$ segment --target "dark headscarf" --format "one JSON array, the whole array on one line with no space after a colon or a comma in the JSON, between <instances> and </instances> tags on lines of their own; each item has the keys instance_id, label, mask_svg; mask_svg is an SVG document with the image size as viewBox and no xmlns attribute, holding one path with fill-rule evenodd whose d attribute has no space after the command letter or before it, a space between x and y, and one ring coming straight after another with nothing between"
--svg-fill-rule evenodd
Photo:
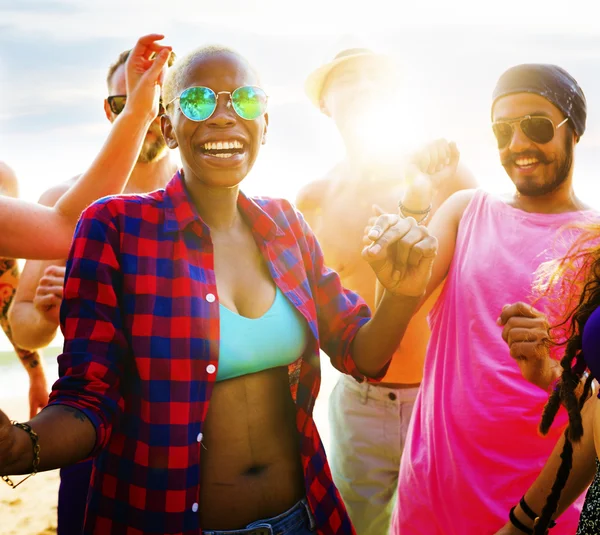
<instances>
[{"instance_id":1,"label":"dark headscarf","mask_svg":"<svg viewBox=\"0 0 600 535\"><path fill-rule=\"evenodd\" d=\"M522 64L508 69L499 79L493 93L492 111L496 100L507 95L524 92L538 94L552 103L568 117L577 135L582 136L585 130L587 112L585 95L576 81L567 71L555 65L547 64Z\"/></svg>"}]
</instances>

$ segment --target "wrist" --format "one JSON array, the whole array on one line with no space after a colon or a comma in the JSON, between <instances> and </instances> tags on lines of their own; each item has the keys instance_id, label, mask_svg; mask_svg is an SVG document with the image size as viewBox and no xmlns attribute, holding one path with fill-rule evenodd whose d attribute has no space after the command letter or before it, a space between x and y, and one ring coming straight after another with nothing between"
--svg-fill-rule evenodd
<instances>
[{"instance_id":1,"label":"wrist","mask_svg":"<svg viewBox=\"0 0 600 535\"><path fill-rule=\"evenodd\" d=\"M393 306L397 306L403 308L407 306L416 306L421 300L424 296L425 292L414 295L403 293L396 294L389 290L385 289L382 299L380 303L381 305L384 301Z\"/></svg>"},{"instance_id":2,"label":"wrist","mask_svg":"<svg viewBox=\"0 0 600 535\"><path fill-rule=\"evenodd\" d=\"M562 369L559 363L555 361L553 361L554 364L550 367L543 383L538 385L545 390L550 394L556 389L561 378L562 373Z\"/></svg>"},{"instance_id":3,"label":"wrist","mask_svg":"<svg viewBox=\"0 0 600 535\"><path fill-rule=\"evenodd\" d=\"M150 126L156 117L152 109L140 110L133 105L128 101L123 110L116 119L131 128L141 132L145 135Z\"/></svg>"},{"instance_id":4,"label":"wrist","mask_svg":"<svg viewBox=\"0 0 600 535\"><path fill-rule=\"evenodd\" d=\"M29 376L30 384L42 382L46 383L46 379L44 371L40 364L38 367L29 370Z\"/></svg>"},{"instance_id":5,"label":"wrist","mask_svg":"<svg viewBox=\"0 0 600 535\"><path fill-rule=\"evenodd\" d=\"M10 446L6 461L3 467L3 471L7 473L2 475L26 473L33 462L33 451L30 436L23 430L13 425L12 424L9 441Z\"/></svg>"},{"instance_id":6,"label":"wrist","mask_svg":"<svg viewBox=\"0 0 600 535\"><path fill-rule=\"evenodd\" d=\"M417 204L410 206L405 205L402 201L398 201L398 207L400 212L404 218L412 217L416 220L417 224L422 224L427 220L432 209L432 203L430 203L424 207L417 208Z\"/></svg>"},{"instance_id":7,"label":"wrist","mask_svg":"<svg viewBox=\"0 0 600 535\"><path fill-rule=\"evenodd\" d=\"M522 508L520 504L517 504L514 510L514 514L517 520L522 524L528 528L533 530L534 525L534 521L526 515Z\"/></svg>"}]
</instances>

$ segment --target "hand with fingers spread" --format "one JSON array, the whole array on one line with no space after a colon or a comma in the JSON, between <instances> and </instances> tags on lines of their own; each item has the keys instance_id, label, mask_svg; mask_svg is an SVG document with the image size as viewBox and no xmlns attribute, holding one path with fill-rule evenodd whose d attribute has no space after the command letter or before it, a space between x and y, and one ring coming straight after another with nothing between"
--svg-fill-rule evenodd
<instances>
[{"instance_id":1,"label":"hand with fingers spread","mask_svg":"<svg viewBox=\"0 0 600 535\"><path fill-rule=\"evenodd\" d=\"M160 91L164 78L168 59L172 49L168 46L161 45L156 42L162 40L165 36L158 34L150 34L140 38L132 50L126 62L126 70L127 98L125 110L129 110L136 114L146 114L150 122L157 116L159 111Z\"/></svg>"},{"instance_id":2,"label":"hand with fingers spread","mask_svg":"<svg viewBox=\"0 0 600 535\"><path fill-rule=\"evenodd\" d=\"M548 321L544 314L530 305L522 302L518 302L511 305L505 305L497 322L500 326L503 326L502 337L510 349L510 354L516 361L520 368L524 378L533 384L547 390L560 375L560 363L550 356L549 347L550 338Z\"/></svg>"},{"instance_id":3,"label":"hand with fingers spread","mask_svg":"<svg viewBox=\"0 0 600 535\"><path fill-rule=\"evenodd\" d=\"M404 218L395 214L383 214L378 207L374 207L378 215L374 222L365 229L363 257L371 266L382 286L393 295L407 297L420 297L424 294L432 272L432 267L437 251L437 239L430 235L426 227L417 224L413 218Z\"/></svg>"},{"instance_id":4,"label":"hand with fingers spread","mask_svg":"<svg viewBox=\"0 0 600 535\"><path fill-rule=\"evenodd\" d=\"M45 269L43 277L39 281L33 301L34 306L45 320L55 325L59 325L59 313L63 295L63 289L65 273L65 267L52 265Z\"/></svg>"}]
</instances>

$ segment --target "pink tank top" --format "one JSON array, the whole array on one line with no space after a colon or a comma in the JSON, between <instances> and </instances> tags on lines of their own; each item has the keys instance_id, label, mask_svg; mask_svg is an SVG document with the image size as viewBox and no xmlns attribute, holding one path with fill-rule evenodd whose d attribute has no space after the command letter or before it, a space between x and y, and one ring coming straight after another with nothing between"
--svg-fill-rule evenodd
<instances>
[{"instance_id":1,"label":"pink tank top","mask_svg":"<svg viewBox=\"0 0 600 535\"><path fill-rule=\"evenodd\" d=\"M496 322L503 305L519 301L532 302L532 281L539 264L565 252L575 232L558 233L560 226L592 217L595 212L577 212L558 214L540 214L523 212L482 191L477 191L464 213L459 227L454 256L443 291L429 317L432 332L426 356L423 381L415 406L401 463L397 507L394 514L391 533L405 535L492 535L507 522L510 508L516 504L540 472L567 422L566 412L560 412L547 437L538 434L538 426L548 395L522 378L519 368L501 337L502 328ZM562 515L552 531L553 535L575 534L582 503L581 499ZM535 306L544 312L544 302L538 301Z\"/></svg>"}]
</instances>

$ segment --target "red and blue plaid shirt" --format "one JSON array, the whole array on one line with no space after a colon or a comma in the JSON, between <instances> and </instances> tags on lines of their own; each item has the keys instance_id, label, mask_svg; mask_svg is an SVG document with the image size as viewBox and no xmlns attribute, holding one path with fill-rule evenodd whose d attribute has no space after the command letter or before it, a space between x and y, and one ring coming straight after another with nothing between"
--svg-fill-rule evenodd
<instances>
[{"instance_id":1,"label":"red and blue plaid shirt","mask_svg":"<svg viewBox=\"0 0 600 535\"><path fill-rule=\"evenodd\" d=\"M63 353L59 358L60 377L53 388L50 404L68 405L84 412L96 429L95 461L84 532L91 535L200 534L199 499L201 440L219 360L219 308L210 231L198 215L185 190L181 173L177 173L165 189L144 195L118 196L98 201L85 211L77 227L68 263L60 322L65 340ZM325 267L320 246L300 214L286 201L239 196L239 204L276 284L308 322L312 336L304 355L289 367L290 391L295 404L306 493L320 535L355 533L333 480L312 414L320 383L319 349L325 350L338 370L363 380L351 356L351 345L358 330L371 317L367 305L355 294L343 288L337 274Z\"/></svg>"}]
</instances>

